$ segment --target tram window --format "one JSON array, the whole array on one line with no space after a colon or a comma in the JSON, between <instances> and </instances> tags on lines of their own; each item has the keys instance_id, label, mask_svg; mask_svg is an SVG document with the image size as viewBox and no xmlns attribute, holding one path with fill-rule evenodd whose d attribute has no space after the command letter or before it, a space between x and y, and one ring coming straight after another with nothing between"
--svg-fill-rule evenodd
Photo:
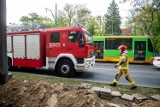
<instances>
[{"instance_id":1,"label":"tram window","mask_svg":"<svg viewBox=\"0 0 160 107\"><path fill-rule=\"evenodd\" d=\"M128 50L132 50L132 39L130 38L127 38L123 39L119 39L119 45L126 45Z\"/></svg>"},{"instance_id":2,"label":"tram window","mask_svg":"<svg viewBox=\"0 0 160 107\"><path fill-rule=\"evenodd\" d=\"M153 52L153 46L150 39L148 39L148 50L151 52Z\"/></svg>"},{"instance_id":3,"label":"tram window","mask_svg":"<svg viewBox=\"0 0 160 107\"><path fill-rule=\"evenodd\" d=\"M118 43L118 39L114 38L107 38L106 41L106 45L105 43L106 49L117 49L119 44Z\"/></svg>"},{"instance_id":4,"label":"tram window","mask_svg":"<svg viewBox=\"0 0 160 107\"><path fill-rule=\"evenodd\" d=\"M126 39L122 38L106 38L105 50L106 49L116 49L121 45L126 45L128 49L128 50L132 50L132 39L130 38L124 38Z\"/></svg>"}]
</instances>

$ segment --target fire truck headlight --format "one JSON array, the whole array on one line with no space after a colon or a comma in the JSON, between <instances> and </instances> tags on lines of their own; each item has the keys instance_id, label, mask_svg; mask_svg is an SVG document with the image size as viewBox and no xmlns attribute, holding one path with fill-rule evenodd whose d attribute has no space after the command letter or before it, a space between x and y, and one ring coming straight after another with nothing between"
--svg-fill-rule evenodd
<instances>
[{"instance_id":1,"label":"fire truck headlight","mask_svg":"<svg viewBox=\"0 0 160 107\"><path fill-rule=\"evenodd\" d=\"M86 64L89 65L90 63L90 61L86 61Z\"/></svg>"}]
</instances>

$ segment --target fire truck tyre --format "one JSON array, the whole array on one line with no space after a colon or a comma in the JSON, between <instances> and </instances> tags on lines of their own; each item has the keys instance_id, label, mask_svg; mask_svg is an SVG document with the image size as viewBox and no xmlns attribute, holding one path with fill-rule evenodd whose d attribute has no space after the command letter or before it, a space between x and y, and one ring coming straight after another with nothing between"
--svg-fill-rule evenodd
<instances>
[{"instance_id":1,"label":"fire truck tyre","mask_svg":"<svg viewBox=\"0 0 160 107\"><path fill-rule=\"evenodd\" d=\"M66 77L71 77L75 75L75 71L73 63L69 60L63 60L59 62L57 68L57 73L59 76Z\"/></svg>"}]
</instances>

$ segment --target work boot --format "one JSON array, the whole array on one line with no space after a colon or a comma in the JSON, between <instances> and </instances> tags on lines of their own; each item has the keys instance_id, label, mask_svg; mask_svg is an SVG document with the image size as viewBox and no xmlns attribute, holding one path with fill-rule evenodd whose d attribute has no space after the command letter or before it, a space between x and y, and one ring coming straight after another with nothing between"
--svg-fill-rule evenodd
<instances>
[{"instance_id":1,"label":"work boot","mask_svg":"<svg viewBox=\"0 0 160 107\"><path fill-rule=\"evenodd\" d=\"M132 90L137 88L136 84L134 87L133 85L130 89Z\"/></svg>"},{"instance_id":2,"label":"work boot","mask_svg":"<svg viewBox=\"0 0 160 107\"><path fill-rule=\"evenodd\" d=\"M111 86L116 86L118 84L114 82L111 84L109 85Z\"/></svg>"}]
</instances>

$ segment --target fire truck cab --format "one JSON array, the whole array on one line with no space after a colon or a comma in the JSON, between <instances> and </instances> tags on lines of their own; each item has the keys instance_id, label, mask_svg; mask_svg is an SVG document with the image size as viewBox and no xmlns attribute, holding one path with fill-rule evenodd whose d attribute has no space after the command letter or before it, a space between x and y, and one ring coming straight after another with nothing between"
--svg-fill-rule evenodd
<instances>
[{"instance_id":1,"label":"fire truck cab","mask_svg":"<svg viewBox=\"0 0 160 107\"><path fill-rule=\"evenodd\" d=\"M92 66L95 64L94 47L92 44L92 37L90 36L88 31L81 27L68 27L66 28L53 28L47 29L43 31L35 31L15 32L11 32L7 33L7 41L8 63L8 67L16 66L29 67L36 68L40 68L44 67L48 69L52 69L60 76L65 77L69 77L74 76L75 72L82 72L87 70Z\"/></svg>"}]
</instances>

